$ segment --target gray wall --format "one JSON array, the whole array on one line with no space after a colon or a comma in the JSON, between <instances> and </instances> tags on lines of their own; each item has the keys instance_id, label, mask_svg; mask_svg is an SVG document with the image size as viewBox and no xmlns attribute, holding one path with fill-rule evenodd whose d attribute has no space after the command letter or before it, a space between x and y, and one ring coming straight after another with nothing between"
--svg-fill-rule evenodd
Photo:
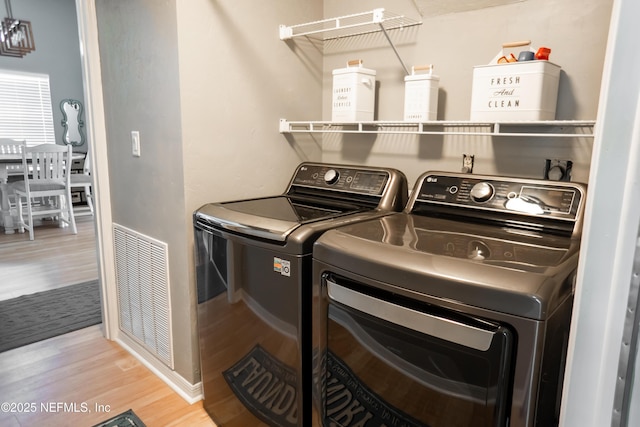
<instances>
[{"instance_id":1,"label":"gray wall","mask_svg":"<svg viewBox=\"0 0 640 427\"><path fill-rule=\"evenodd\" d=\"M390 10L416 16L415 2L316 0L297 1L192 0L188 2L141 0L96 0L99 29L114 221L169 244L176 371L192 384L199 380L194 291L192 212L204 203L282 193L295 166L302 160L317 160L384 165L402 169L413 182L422 171L431 169L460 170L462 152L476 155L476 172L540 176L545 157L573 159L575 180L587 181L593 141L585 137L573 140L472 138L356 137L306 135L284 136L278 133L278 119L313 120L330 118L331 69L343 67L347 59L363 58L367 67L377 69L380 83L378 119L397 120L402 117L403 71L388 44L378 35L351 38L322 44L306 37L283 43L278 37L278 24L290 25L387 6ZM505 41L531 39L534 45L550 45L553 59L563 67L558 119L595 119L611 1L581 0L535 0L503 2L507 5L452 12L447 2L417 0L416 4L424 11L424 24L393 36L407 65L434 63L441 80L440 120L467 120L472 67L489 61ZM132 158L130 136L132 129L140 132L142 157ZM440 4L437 14L431 7Z\"/></svg>"},{"instance_id":2,"label":"gray wall","mask_svg":"<svg viewBox=\"0 0 640 427\"><path fill-rule=\"evenodd\" d=\"M296 166L303 160L320 161L321 152L320 142L306 135L286 140L278 131L279 119L283 117L321 117L322 63L321 46L306 39L299 43L290 43L279 40L278 29L280 24L291 24L321 19L322 3L315 0L295 0L258 2L246 0L192 0L178 5L179 26L184 30L179 33L180 77L185 175L186 215L206 202L237 199L284 192Z\"/></svg>"},{"instance_id":3,"label":"gray wall","mask_svg":"<svg viewBox=\"0 0 640 427\"><path fill-rule=\"evenodd\" d=\"M63 116L59 106L61 100L71 98L84 102L84 97L78 28L75 4L75 0L23 0L12 2L13 17L23 19L31 22L36 50L20 58L0 56L0 68L10 70L46 74L50 75L50 85L56 142L62 144L62 134L64 129L61 123ZM87 143L80 147L74 148L74 151L86 151ZM0 6L2 17L6 16L5 6Z\"/></svg>"},{"instance_id":4,"label":"gray wall","mask_svg":"<svg viewBox=\"0 0 640 427\"><path fill-rule=\"evenodd\" d=\"M278 132L278 118L300 113L313 118L321 115L321 56L316 46L291 46L278 39L278 24L319 19L322 5L317 2L292 0L272 2L193 0L188 2L141 0L96 0L111 182L112 214L115 222L168 244L175 360L175 370L191 384L199 381L193 246L192 212L204 203L279 193L283 191L294 169L302 160L320 160L320 145L309 137L287 142ZM141 157L135 159L131 153L130 133L133 129L140 131Z\"/></svg>"},{"instance_id":5,"label":"gray wall","mask_svg":"<svg viewBox=\"0 0 640 427\"><path fill-rule=\"evenodd\" d=\"M303 161L319 161L321 157L321 143L308 136L288 140L278 133L279 118L291 116L317 117L321 114L322 56L318 46L308 41L298 45L282 42L278 36L278 25L321 19L322 3L314 0L295 0L259 2L247 0L191 0L178 3L181 120L182 126L182 152L184 168L184 196L183 217L187 219L180 231L188 239L184 254L189 258L185 269L192 292L195 288L191 213L205 203L279 194L284 191L296 166ZM195 310L192 311L192 330L195 330Z\"/></svg>"},{"instance_id":6,"label":"gray wall","mask_svg":"<svg viewBox=\"0 0 640 427\"><path fill-rule=\"evenodd\" d=\"M103 83L111 190L112 217L114 222L168 244L169 252L169 275L173 313L175 368L187 381L195 381L192 371L194 352L189 310L189 298L183 296L189 286L186 275L186 237L182 231L188 219L183 215L184 192L179 93L179 72L177 48L177 29L175 1L162 2L146 1L109 1L96 1ZM134 129L140 133L141 157L133 157L131 149L131 133Z\"/></svg>"},{"instance_id":7,"label":"gray wall","mask_svg":"<svg viewBox=\"0 0 640 427\"><path fill-rule=\"evenodd\" d=\"M438 120L469 120L473 66L488 64L505 42L531 40L534 47L547 46L552 49L550 59L562 67L556 116L557 120L595 120L611 10L612 0L476 0L464 2L448 2L441 0L421 0L402 2L387 0L366 0L360 1L324 0L324 17L335 17L381 7L424 22L421 26L388 32L406 66L434 63L436 74L440 76ZM475 173L484 173L542 178L545 159L565 159L574 161L573 179L587 183L593 142L590 138L561 139L557 138L521 138L398 136L329 136L323 137L323 160L375 164L399 167L413 182L421 172L429 170L461 171L463 153L475 154ZM383 35L379 33L336 40L325 45L323 84L323 119L331 119L332 69L344 67L347 60L358 58L363 59L365 67L376 70L379 89L377 102L378 120L401 120L403 116L404 88L404 70Z\"/></svg>"}]
</instances>

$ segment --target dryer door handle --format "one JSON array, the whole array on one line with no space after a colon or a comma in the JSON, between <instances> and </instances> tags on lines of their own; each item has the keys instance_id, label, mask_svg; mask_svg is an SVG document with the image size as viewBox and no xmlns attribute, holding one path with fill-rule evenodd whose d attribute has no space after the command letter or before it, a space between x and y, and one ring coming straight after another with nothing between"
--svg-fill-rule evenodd
<instances>
[{"instance_id":1,"label":"dryer door handle","mask_svg":"<svg viewBox=\"0 0 640 427\"><path fill-rule=\"evenodd\" d=\"M344 305L365 313L369 315L412 330L481 351L487 351L490 347L496 332L463 323L459 321L420 311L370 296L340 285L327 279L327 290L330 299Z\"/></svg>"}]
</instances>

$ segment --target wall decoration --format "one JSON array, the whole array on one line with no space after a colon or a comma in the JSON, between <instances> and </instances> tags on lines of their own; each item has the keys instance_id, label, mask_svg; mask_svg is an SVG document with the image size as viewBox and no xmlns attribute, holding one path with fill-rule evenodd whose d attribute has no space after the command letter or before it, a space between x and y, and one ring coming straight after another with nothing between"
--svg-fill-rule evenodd
<instances>
[{"instance_id":1,"label":"wall decoration","mask_svg":"<svg viewBox=\"0 0 640 427\"><path fill-rule=\"evenodd\" d=\"M64 130L62 139L64 143L68 145L79 146L85 144L85 135L83 130L84 126L84 122L82 117L83 111L83 106L81 102L73 99L63 99L60 104L60 108L63 114L62 126L64 126Z\"/></svg>"}]
</instances>

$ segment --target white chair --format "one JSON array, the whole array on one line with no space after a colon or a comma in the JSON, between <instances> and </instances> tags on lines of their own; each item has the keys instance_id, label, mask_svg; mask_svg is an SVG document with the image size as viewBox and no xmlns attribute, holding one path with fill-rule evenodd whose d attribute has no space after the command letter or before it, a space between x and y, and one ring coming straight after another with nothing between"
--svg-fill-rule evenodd
<instances>
[{"instance_id":1,"label":"white chair","mask_svg":"<svg viewBox=\"0 0 640 427\"><path fill-rule=\"evenodd\" d=\"M84 189L84 191L87 203L87 207L82 207L74 209L75 216L94 215L93 198L92 192L91 192L93 183L91 173L89 152L87 152L85 158L84 157L83 173L74 173L70 175L70 184L72 189L77 188Z\"/></svg>"},{"instance_id":2,"label":"white chair","mask_svg":"<svg viewBox=\"0 0 640 427\"><path fill-rule=\"evenodd\" d=\"M15 154L20 155L22 151L22 147L26 146L26 140L21 140L6 138L0 138L0 154L5 155L10 155Z\"/></svg>"},{"instance_id":3,"label":"white chair","mask_svg":"<svg viewBox=\"0 0 640 427\"><path fill-rule=\"evenodd\" d=\"M26 147L26 140L20 140L4 138L0 138L0 156L8 160L10 157L16 157L20 162L21 155L24 147ZM0 171L0 179L2 179L6 182L8 175L22 174L22 163L7 162L0 166L4 169Z\"/></svg>"},{"instance_id":4,"label":"white chair","mask_svg":"<svg viewBox=\"0 0 640 427\"><path fill-rule=\"evenodd\" d=\"M6 233L13 233L13 221L10 197L14 195L8 185L9 177L18 174L23 175L22 156L22 152L26 145L26 141L4 138L0 138L0 158L2 161L0 164L0 191L1 195L0 208L0 214Z\"/></svg>"},{"instance_id":5,"label":"white chair","mask_svg":"<svg viewBox=\"0 0 640 427\"><path fill-rule=\"evenodd\" d=\"M24 170L24 179L10 184L16 196L18 210L19 230L23 233L25 228L29 230L30 241L34 239L34 216L57 216L61 226L65 223L71 226L73 234L77 234L77 230L73 210L71 197L70 174L66 172L70 167L72 155L72 147L53 144L44 144L33 147L26 147L22 154L22 162ZM34 198L53 198L58 197L55 202L41 205L36 211L34 208ZM26 222L23 213L23 197L27 210L27 218Z\"/></svg>"}]
</instances>

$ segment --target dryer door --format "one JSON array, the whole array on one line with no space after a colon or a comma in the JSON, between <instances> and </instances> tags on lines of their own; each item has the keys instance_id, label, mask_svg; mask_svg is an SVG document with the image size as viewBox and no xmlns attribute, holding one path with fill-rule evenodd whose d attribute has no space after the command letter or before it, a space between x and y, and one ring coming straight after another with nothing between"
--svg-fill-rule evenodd
<instances>
[{"instance_id":1,"label":"dryer door","mask_svg":"<svg viewBox=\"0 0 640 427\"><path fill-rule=\"evenodd\" d=\"M403 300L391 294L368 292L367 288L333 277L325 279L328 298L327 347L323 388L325 424L345 427L366 421L366 425L389 425L447 427L455 425L482 426L508 426L511 354L513 350L513 335L507 327L411 300Z\"/></svg>"}]
</instances>

